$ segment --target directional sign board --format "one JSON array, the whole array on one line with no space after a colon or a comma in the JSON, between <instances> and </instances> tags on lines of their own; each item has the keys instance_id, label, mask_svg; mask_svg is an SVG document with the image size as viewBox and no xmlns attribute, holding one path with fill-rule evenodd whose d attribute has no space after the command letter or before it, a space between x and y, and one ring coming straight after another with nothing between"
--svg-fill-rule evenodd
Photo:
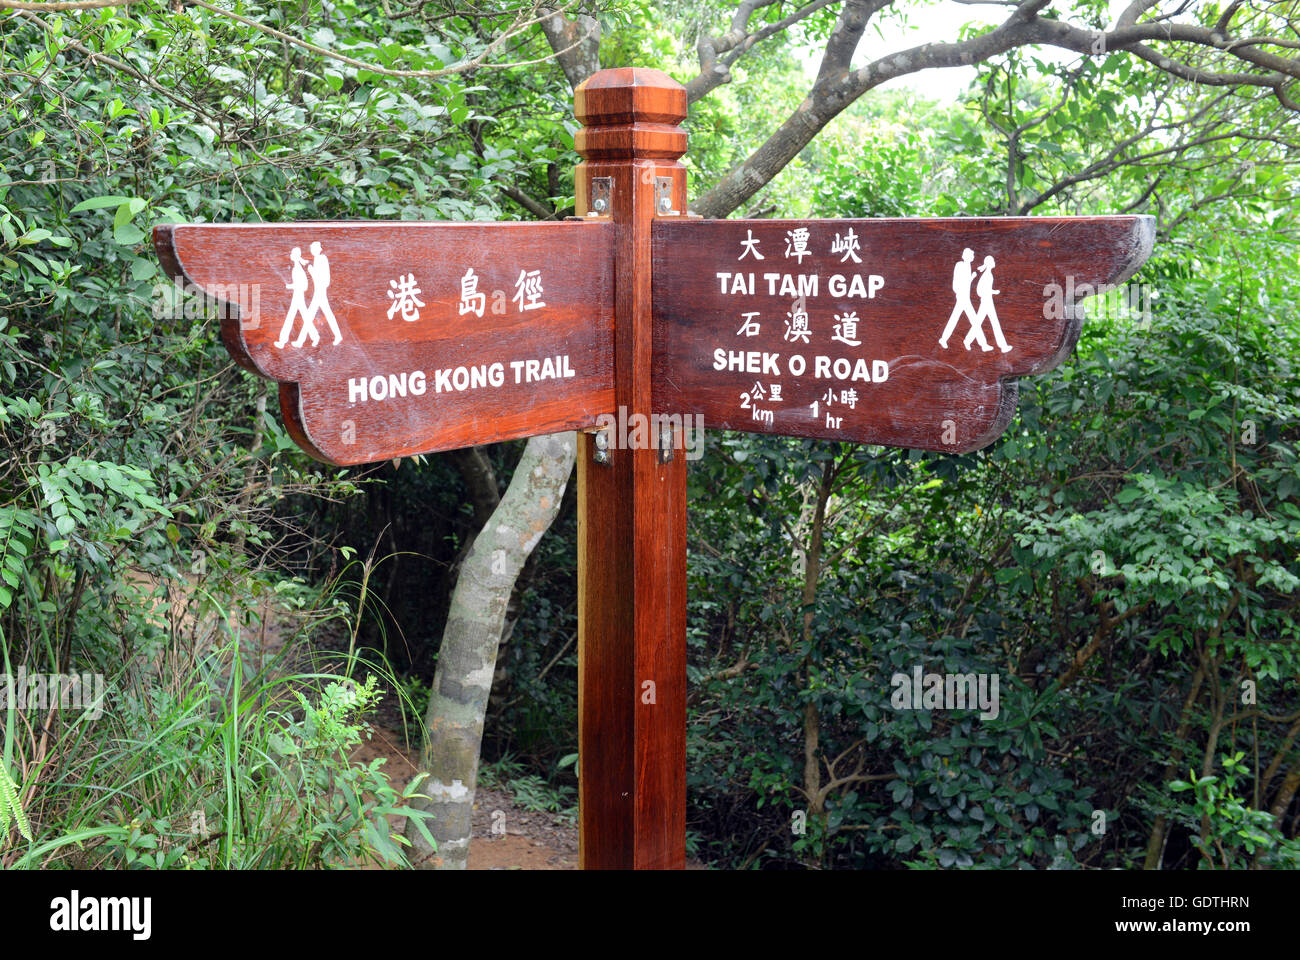
<instances>
[{"instance_id":1,"label":"directional sign board","mask_svg":"<svg viewBox=\"0 0 1300 960\"><path fill-rule=\"evenodd\" d=\"M292 437L314 457L337 464L356 464L590 426L613 405L612 226L600 223L490 224L312 222L308 223L161 226L153 237L164 269L233 307L223 312L222 337L234 359L249 370L279 382L282 412Z\"/></svg>"},{"instance_id":2,"label":"directional sign board","mask_svg":"<svg viewBox=\"0 0 1300 960\"><path fill-rule=\"evenodd\" d=\"M584 867L680 867L684 865L686 724L686 464L651 429L648 443L611 443L606 417L702 415L704 426L957 452L986 446L1006 428L1015 410L1016 378L1052 369L1073 349L1083 319L1073 299L1126 280L1151 252L1154 230L1150 217L753 221L702 220L685 215L685 89L660 71L623 68L598 72L576 90L576 206L582 222L543 224L310 223L159 226L153 238L166 272L237 308L222 318L222 338L240 365L279 382L282 412L293 438L314 456L338 464L355 464L578 428L578 526L580 857Z\"/></svg>"},{"instance_id":3,"label":"directional sign board","mask_svg":"<svg viewBox=\"0 0 1300 960\"><path fill-rule=\"evenodd\" d=\"M1047 371L1067 357L1077 339L1083 313L1066 296L1126 280L1150 254L1155 229L1152 217L660 221L653 226L655 411L702 415L706 426L961 453L983 447L1003 432L1015 412L1017 377Z\"/></svg>"}]
</instances>

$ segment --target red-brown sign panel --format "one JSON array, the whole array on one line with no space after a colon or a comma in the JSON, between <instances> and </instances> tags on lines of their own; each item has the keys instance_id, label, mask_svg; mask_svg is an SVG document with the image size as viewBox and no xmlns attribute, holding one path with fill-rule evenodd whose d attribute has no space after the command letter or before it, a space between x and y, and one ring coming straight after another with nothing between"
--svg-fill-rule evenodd
<instances>
[{"instance_id":1,"label":"red-brown sign panel","mask_svg":"<svg viewBox=\"0 0 1300 960\"><path fill-rule=\"evenodd\" d=\"M154 243L166 272L237 308L223 311L222 338L233 356L245 368L280 382L281 408L293 438L315 457L337 464L355 464L590 426L613 406L613 227L599 223L308 223L162 226L155 230Z\"/></svg>"},{"instance_id":2,"label":"red-brown sign panel","mask_svg":"<svg viewBox=\"0 0 1300 960\"><path fill-rule=\"evenodd\" d=\"M1071 218L808 220L659 220L653 224L654 412L702 415L705 427L825 438L962 453L985 446L1003 432L1015 410L1018 377L1048 371L1069 354L1078 338L1082 315L1073 302L1128 279L1151 254L1155 223L1149 216Z\"/></svg>"}]
</instances>

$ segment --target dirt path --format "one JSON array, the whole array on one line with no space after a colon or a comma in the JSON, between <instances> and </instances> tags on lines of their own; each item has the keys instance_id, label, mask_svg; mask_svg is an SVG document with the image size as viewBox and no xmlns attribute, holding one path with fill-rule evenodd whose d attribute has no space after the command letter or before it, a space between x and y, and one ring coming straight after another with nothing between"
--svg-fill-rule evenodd
<instances>
[{"instance_id":1,"label":"dirt path","mask_svg":"<svg viewBox=\"0 0 1300 960\"><path fill-rule=\"evenodd\" d=\"M477 791L472 818L472 835L468 868L472 870L576 870L578 865L577 827L551 814L527 811L517 805L511 794L481 786ZM377 726L372 740L362 744L353 755L355 759L367 762L377 757L386 758L385 770L396 784L406 785L418 773L414 761L419 750L407 749L401 732ZM398 830L404 828L404 821L398 821Z\"/></svg>"},{"instance_id":2,"label":"dirt path","mask_svg":"<svg viewBox=\"0 0 1300 960\"><path fill-rule=\"evenodd\" d=\"M555 870L578 868L577 826L556 816L522 809L509 793L480 786L473 811L469 870L528 869ZM385 758L384 770L397 787L405 787L417 773L418 746L408 748L399 713L390 706L394 699L387 694L382 702L377 722L372 721L373 739L362 743L353 753L354 760L368 762L376 758ZM294 623L264 606L262 613L264 626L242 639L247 647L257 651L259 664L276 655L284 645L284 635L293 633ZM347 638L335 630L324 630L315 642L318 647L333 650L346 650ZM405 826L405 818L394 818L394 827L400 832ZM418 728L411 728L410 735L418 738Z\"/></svg>"},{"instance_id":3,"label":"dirt path","mask_svg":"<svg viewBox=\"0 0 1300 960\"><path fill-rule=\"evenodd\" d=\"M576 824L550 813L526 810L515 801L512 793L478 786L471 822L472 832L468 868L472 870L578 870L578 832ZM395 700L389 691L381 702L377 719L372 717L373 737L354 750L353 759L367 763L376 758L385 758L384 769L396 787L404 788L417 773L418 745L408 746L406 737L419 738L418 727L408 727L408 734L403 734L401 714L393 707ZM273 614L263 619L267 626L244 641L264 658L276 655L294 626ZM321 631L314 644L319 648L340 651L347 649L347 638L336 629ZM699 862L688 860L686 869L709 869ZM394 826L399 832L405 828L405 818L394 818Z\"/></svg>"},{"instance_id":4,"label":"dirt path","mask_svg":"<svg viewBox=\"0 0 1300 960\"><path fill-rule=\"evenodd\" d=\"M528 811L519 806L510 793L479 786L473 811L469 870L510 870L515 869L576 870L578 866L578 841L576 825L549 813ZM367 762L379 757L386 759L384 769L396 787L405 787L417 773L418 746L409 748L401 728L401 716L392 706L395 699L386 691L371 740L362 743L352 754L355 760ZM243 654L249 658L245 669L259 671L283 651L287 638L297 635L297 618L268 597L261 600L257 624L251 628L235 627ZM205 650L218 633L216 622L198 625L188 611L192 592L181 588L176 595L155 602L161 624L203 635L197 646ZM348 637L336 622L319 631L313 641L314 648L337 653L348 649ZM310 660L307 649L294 649L292 658L278 665L277 673L324 668ZM139 573L134 578L152 587L157 581ZM392 818L399 833L405 826L405 818ZM413 737L420 735L417 727L410 731Z\"/></svg>"}]
</instances>

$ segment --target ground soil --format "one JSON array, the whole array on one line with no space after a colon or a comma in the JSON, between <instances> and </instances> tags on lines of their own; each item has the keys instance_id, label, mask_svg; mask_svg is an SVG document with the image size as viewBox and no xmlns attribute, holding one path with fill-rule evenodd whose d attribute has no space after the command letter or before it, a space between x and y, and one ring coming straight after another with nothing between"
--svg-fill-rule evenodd
<instances>
[{"instance_id":1,"label":"ground soil","mask_svg":"<svg viewBox=\"0 0 1300 960\"><path fill-rule=\"evenodd\" d=\"M472 870L578 870L578 832L576 822L554 814L527 810L518 805L510 793L480 785L476 791L468 868ZM396 694L386 689L372 726L373 735L353 752L354 759L368 762L378 757L385 759L384 769L397 789L405 788L417 773L420 728L408 715L404 723ZM280 652L286 635L293 635L292 623L263 609L263 627L256 636L245 638L248 645L266 659ZM336 622L316 632L313 645L318 651L342 652L348 648L348 638ZM394 829L400 833L405 828L405 818L394 818ZM708 869L699 862L687 861L687 869ZM306 668L307 662L295 662L294 666Z\"/></svg>"},{"instance_id":2,"label":"ground soil","mask_svg":"<svg viewBox=\"0 0 1300 960\"><path fill-rule=\"evenodd\" d=\"M578 869L577 826L551 814L528 811L518 806L510 794L481 786L477 789L472 820L472 835L468 868L472 870L561 870ZM361 745L354 754L355 759L367 762L377 757L386 758L385 770L396 785L405 786L415 775L418 750L407 745L402 732L378 726L371 740ZM405 821L396 821L394 825L400 832Z\"/></svg>"}]
</instances>

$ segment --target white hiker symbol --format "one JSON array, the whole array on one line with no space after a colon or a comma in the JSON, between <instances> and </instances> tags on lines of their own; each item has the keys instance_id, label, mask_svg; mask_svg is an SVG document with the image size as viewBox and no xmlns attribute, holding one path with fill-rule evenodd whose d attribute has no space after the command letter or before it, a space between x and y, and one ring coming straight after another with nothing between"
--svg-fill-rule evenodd
<instances>
[{"instance_id":1,"label":"white hiker symbol","mask_svg":"<svg viewBox=\"0 0 1300 960\"><path fill-rule=\"evenodd\" d=\"M985 257L976 286L976 290L980 301L978 310L972 323L972 328L964 341L964 345L969 351L971 340L978 340L982 350L987 351L992 349L987 343L983 335L981 327L983 320L988 319L995 341L1003 353L1009 352L1012 348L1005 339L994 305L993 297L1001 291L993 289L993 268L996 262L991 255Z\"/></svg>"},{"instance_id":2,"label":"white hiker symbol","mask_svg":"<svg viewBox=\"0 0 1300 960\"><path fill-rule=\"evenodd\" d=\"M971 285L974 275L971 265L975 255L970 248L964 248L961 260L954 265L952 287L956 301L946 326L939 340L939 345L947 350L949 339L961 317L965 316L972 327L963 342L963 346L969 351L972 341L978 342L982 350L987 352L993 349L988 343L982 331L983 320L988 319L996 341L1002 352L1009 352L1012 348L1005 340L992 298L1001 291L993 289L993 267L995 263L993 256L986 256L980 271L980 279L976 286L976 291L980 298L980 305L977 312L971 301Z\"/></svg>"},{"instance_id":3,"label":"white hiker symbol","mask_svg":"<svg viewBox=\"0 0 1300 960\"><path fill-rule=\"evenodd\" d=\"M973 250L967 248L963 250L962 259L956 263L953 274L952 288L956 298L956 302L943 333L939 339L940 346L946 349L948 345L948 340L963 313L973 324L974 320L974 310L970 297L970 288L973 277L971 265L974 255Z\"/></svg>"},{"instance_id":4,"label":"white hiker symbol","mask_svg":"<svg viewBox=\"0 0 1300 960\"><path fill-rule=\"evenodd\" d=\"M291 304L275 346L280 349L284 347L291 330L296 315L301 315L304 319L304 334L309 327L313 334L313 346L319 337L315 335L314 326L308 318L304 296L308 283L307 275L305 269L306 262L301 255L301 248L293 247L290 257L292 263L291 282L285 285L292 293Z\"/></svg>"},{"instance_id":5,"label":"white hiker symbol","mask_svg":"<svg viewBox=\"0 0 1300 960\"><path fill-rule=\"evenodd\" d=\"M302 255L300 247L294 247L289 255L292 263L291 280L286 286L292 293L291 303L279 336L275 342L276 348L283 349L289 338L295 318L300 315L303 321L299 335L292 345L299 349L308 338L314 346L318 345L320 338L314 323L318 311L323 315L334 336L333 345L339 344L342 339L336 319L328 302L327 293L331 281L329 263L319 242L312 242L310 249L314 259L309 263ZM313 289L309 305L305 301L309 274Z\"/></svg>"},{"instance_id":6,"label":"white hiker symbol","mask_svg":"<svg viewBox=\"0 0 1300 960\"><path fill-rule=\"evenodd\" d=\"M309 320L315 316L317 309L323 314L334 336L334 345L340 344L342 338L337 323L327 299L327 290L331 282L329 263L319 242L313 242L310 249L313 256L313 263L308 269L314 283L313 296L308 308ZM301 334L297 345L301 345Z\"/></svg>"}]
</instances>

